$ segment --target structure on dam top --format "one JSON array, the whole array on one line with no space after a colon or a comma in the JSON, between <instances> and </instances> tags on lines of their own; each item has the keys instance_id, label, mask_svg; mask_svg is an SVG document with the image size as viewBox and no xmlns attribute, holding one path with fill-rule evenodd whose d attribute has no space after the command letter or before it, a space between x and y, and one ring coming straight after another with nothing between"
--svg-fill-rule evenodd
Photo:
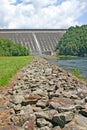
<instances>
[{"instance_id":1,"label":"structure on dam top","mask_svg":"<svg viewBox=\"0 0 87 130\"><path fill-rule=\"evenodd\" d=\"M37 54L41 55L44 54L48 55L52 55L54 53L56 45L58 44L58 42L63 35L66 31L65 29L0 29L0 38L8 39L13 41L15 43L20 43L22 45L26 46L29 50L31 55L39 55Z\"/></svg>"}]
</instances>

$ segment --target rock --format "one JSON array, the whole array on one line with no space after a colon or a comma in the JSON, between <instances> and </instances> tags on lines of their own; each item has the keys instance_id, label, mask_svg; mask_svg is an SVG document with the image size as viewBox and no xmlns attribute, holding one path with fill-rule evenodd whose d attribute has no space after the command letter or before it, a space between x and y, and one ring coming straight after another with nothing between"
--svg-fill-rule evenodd
<instances>
[{"instance_id":1,"label":"rock","mask_svg":"<svg viewBox=\"0 0 87 130\"><path fill-rule=\"evenodd\" d=\"M49 98L52 99L54 97L59 97L60 95L60 93L49 92Z\"/></svg>"},{"instance_id":2,"label":"rock","mask_svg":"<svg viewBox=\"0 0 87 130\"><path fill-rule=\"evenodd\" d=\"M14 85L8 92L7 97L8 95L9 102L6 102L6 104L2 105L2 100L3 96L4 95L0 94L1 103L0 101L0 111L2 112L3 109L10 109L10 114L9 116L10 120L9 122L12 127L12 125L19 126L20 130L87 130L87 120L87 89L86 84L82 82L71 74L59 67L55 65L52 65L45 60L45 59L40 57L36 57L31 64L30 64L22 70L23 75ZM3 121L0 114L0 123L3 124Z\"/></svg>"},{"instance_id":3,"label":"rock","mask_svg":"<svg viewBox=\"0 0 87 130\"><path fill-rule=\"evenodd\" d=\"M66 98L57 98L53 97L55 98L50 99L49 104L50 108L54 108L54 109L58 110L58 112L70 111L74 109L75 107L74 108L74 104L73 100Z\"/></svg>"},{"instance_id":4,"label":"rock","mask_svg":"<svg viewBox=\"0 0 87 130\"><path fill-rule=\"evenodd\" d=\"M84 106L84 109L87 109L87 102Z\"/></svg>"},{"instance_id":5,"label":"rock","mask_svg":"<svg viewBox=\"0 0 87 130\"><path fill-rule=\"evenodd\" d=\"M36 130L52 130L47 126L39 128Z\"/></svg>"},{"instance_id":6,"label":"rock","mask_svg":"<svg viewBox=\"0 0 87 130\"><path fill-rule=\"evenodd\" d=\"M8 93L12 95L13 93L12 89L10 89L9 88Z\"/></svg>"},{"instance_id":7,"label":"rock","mask_svg":"<svg viewBox=\"0 0 87 130\"><path fill-rule=\"evenodd\" d=\"M21 130L21 128L14 126L3 126L5 127L0 127L0 130Z\"/></svg>"},{"instance_id":8,"label":"rock","mask_svg":"<svg viewBox=\"0 0 87 130\"><path fill-rule=\"evenodd\" d=\"M45 69L45 75L47 76L52 74L52 68L49 68Z\"/></svg>"},{"instance_id":9,"label":"rock","mask_svg":"<svg viewBox=\"0 0 87 130\"><path fill-rule=\"evenodd\" d=\"M55 91L55 86L47 86L46 90L47 88L47 92L51 92Z\"/></svg>"},{"instance_id":10,"label":"rock","mask_svg":"<svg viewBox=\"0 0 87 130\"><path fill-rule=\"evenodd\" d=\"M36 103L41 97L39 95L33 94L35 95L30 95L26 97L27 96L23 97L26 98L22 101L22 105L27 106L25 105L31 104L31 105Z\"/></svg>"},{"instance_id":11,"label":"rock","mask_svg":"<svg viewBox=\"0 0 87 130\"><path fill-rule=\"evenodd\" d=\"M14 109L16 112L21 110L21 104L17 104L19 105L15 105L14 108Z\"/></svg>"},{"instance_id":12,"label":"rock","mask_svg":"<svg viewBox=\"0 0 87 130\"><path fill-rule=\"evenodd\" d=\"M54 115L58 114L58 112L56 110L52 109L50 110L46 110L44 111L47 116L46 120L47 118L47 120L51 121Z\"/></svg>"},{"instance_id":13,"label":"rock","mask_svg":"<svg viewBox=\"0 0 87 130\"><path fill-rule=\"evenodd\" d=\"M87 97L85 97L85 101L87 104Z\"/></svg>"},{"instance_id":14,"label":"rock","mask_svg":"<svg viewBox=\"0 0 87 130\"><path fill-rule=\"evenodd\" d=\"M42 127L47 126L50 128L52 128L52 124L48 121L47 121L43 118L38 118L36 122L38 127Z\"/></svg>"},{"instance_id":15,"label":"rock","mask_svg":"<svg viewBox=\"0 0 87 130\"><path fill-rule=\"evenodd\" d=\"M56 84L52 81L49 81L48 84L52 86L53 85L54 85Z\"/></svg>"},{"instance_id":16,"label":"rock","mask_svg":"<svg viewBox=\"0 0 87 130\"><path fill-rule=\"evenodd\" d=\"M71 105L73 106L71 106L67 107L69 106L63 107L58 107L57 109L59 113L71 111L74 111L75 107L76 106Z\"/></svg>"},{"instance_id":17,"label":"rock","mask_svg":"<svg viewBox=\"0 0 87 130\"><path fill-rule=\"evenodd\" d=\"M73 105L74 103L72 99L66 98L59 98L55 97L53 98L48 102L56 102L54 103L58 102L59 104L68 105Z\"/></svg>"},{"instance_id":18,"label":"rock","mask_svg":"<svg viewBox=\"0 0 87 130\"><path fill-rule=\"evenodd\" d=\"M60 82L62 81L58 81L56 84L56 87L57 89L60 88L62 83Z\"/></svg>"},{"instance_id":19,"label":"rock","mask_svg":"<svg viewBox=\"0 0 87 130\"><path fill-rule=\"evenodd\" d=\"M84 99L79 100L81 99L75 99L74 102L75 105L80 105L84 106L85 102Z\"/></svg>"},{"instance_id":20,"label":"rock","mask_svg":"<svg viewBox=\"0 0 87 130\"><path fill-rule=\"evenodd\" d=\"M62 129L65 130L86 130L86 128L85 127L81 127L78 125L74 123L70 124L66 124L64 128Z\"/></svg>"},{"instance_id":21,"label":"rock","mask_svg":"<svg viewBox=\"0 0 87 130\"><path fill-rule=\"evenodd\" d=\"M78 126L79 126L80 130L87 130L87 117L85 117L81 115L75 115L75 121ZM82 128L84 129L81 129Z\"/></svg>"},{"instance_id":22,"label":"rock","mask_svg":"<svg viewBox=\"0 0 87 130\"><path fill-rule=\"evenodd\" d=\"M82 98L81 99L85 98L87 94L86 94L82 91L78 93L78 97Z\"/></svg>"},{"instance_id":23,"label":"rock","mask_svg":"<svg viewBox=\"0 0 87 130\"><path fill-rule=\"evenodd\" d=\"M60 130L62 129L58 126L57 126L52 129L53 130Z\"/></svg>"},{"instance_id":24,"label":"rock","mask_svg":"<svg viewBox=\"0 0 87 130\"><path fill-rule=\"evenodd\" d=\"M35 107L34 105L33 110L34 112L38 112L43 111L41 107Z\"/></svg>"},{"instance_id":25,"label":"rock","mask_svg":"<svg viewBox=\"0 0 87 130\"><path fill-rule=\"evenodd\" d=\"M50 102L49 105L50 108L55 109L57 110L61 105L60 104L56 102L57 103L53 102Z\"/></svg>"},{"instance_id":26,"label":"rock","mask_svg":"<svg viewBox=\"0 0 87 130\"><path fill-rule=\"evenodd\" d=\"M78 99L78 96L74 94L69 98L74 99Z\"/></svg>"},{"instance_id":27,"label":"rock","mask_svg":"<svg viewBox=\"0 0 87 130\"><path fill-rule=\"evenodd\" d=\"M22 116L25 116L25 111L23 110L21 110L19 114Z\"/></svg>"},{"instance_id":28,"label":"rock","mask_svg":"<svg viewBox=\"0 0 87 130\"><path fill-rule=\"evenodd\" d=\"M53 116L52 122L54 126L57 125L59 125L62 129L65 125L65 124L71 121L72 121L72 120L74 117L74 113L72 112L67 112L63 113L57 114Z\"/></svg>"},{"instance_id":29,"label":"rock","mask_svg":"<svg viewBox=\"0 0 87 130\"><path fill-rule=\"evenodd\" d=\"M29 118L31 119L27 119L29 120L25 122L23 126L22 125L23 130L34 130L35 126L35 123L33 118Z\"/></svg>"},{"instance_id":30,"label":"rock","mask_svg":"<svg viewBox=\"0 0 87 130\"><path fill-rule=\"evenodd\" d=\"M62 94L63 97L66 98L70 98L72 94L69 92L63 91Z\"/></svg>"},{"instance_id":31,"label":"rock","mask_svg":"<svg viewBox=\"0 0 87 130\"><path fill-rule=\"evenodd\" d=\"M1 125L2 121L0 118L0 123Z\"/></svg>"},{"instance_id":32,"label":"rock","mask_svg":"<svg viewBox=\"0 0 87 130\"><path fill-rule=\"evenodd\" d=\"M83 105L75 105L76 110L80 111L81 110L85 108L85 106Z\"/></svg>"},{"instance_id":33,"label":"rock","mask_svg":"<svg viewBox=\"0 0 87 130\"><path fill-rule=\"evenodd\" d=\"M80 115L81 113L82 115L87 117L87 109L83 109L80 111Z\"/></svg>"},{"instance_id":34,"label":"rock","mask_svg":"<svg viewBox=\"0 0 87 130\"><path fill-rule=\"evenodd\" d=\"M48 119L50 117L43 111L39 112L35 112L35 114L37 118L41 118Z\"/></svg>"},{"instance_id":35,"label":"rock","mask_svg":"<svg viewBox=\"0 0 87 130\"><path fill-rule=\"evenodd\" d=\"M14 95L12 99L11 100L12 103L17 104L21 104L24 98L23 95Z\"/></svg>"},{"instance_id":36,"label":"rock","mask_svg":"<svg viewBox=\"0 0 87 130\"><path fill-rule=\"evenodd\" d=\"M29 86L32 88L38 87L41 83L40 82L36 82L34 83L29 83Z\"/></svg>"},{"instance_id":37,"label":"rock","mask_svg":"<svg viewBox=\"0 0 87 130\"><path fill-rule=\"evenodd\" d=\"M33 114L33 109L31 105L26 105L28 106L23 106L19 114L19 115L23 115L26 119L28 118L30 114ZM24 112L24 116L23 114Z\"/></svg>"},{"instance_id":38,"label":"rock","mask_svg":"<svg viewBox=\"0 0 87 130\"><path fill-rule=\"evenodd\" d=\"M33 90L33 94L36 94L42 96L45 96L43 95L47 93L44 93L42 89L39 88L37 89L34 91Z\"/></svg>"},{"instance_id":39,"label":"rock","mask_svg":"<svg viewBox=\"0 0 87 130\"><path fill-rule=\"evenodd\" d=\"M49 101L45 100L39 100L36 104L37 107L45 108L47 106L47 102Z\"/></svg>"},{"instance_id":40,"label":"rock","mask_svg":"<svg viewBox=\"0 0 87 130\"><path fill-rule=\"evenodd\" d=\"M15 85L13 89L14 90L20 89L20 86L19 85Z\"/></svg>"},{"instance_id":41,"label":"rock","mask_svg":"<svg viewBox=\"0 0 87 130\"><path fill-rule=\"evenodd\" d=\"M13 125L17 125L20 126L21 125L20 118L17 116L11 116L10 119L9 124Z\"/></svg>"}]
</instances>

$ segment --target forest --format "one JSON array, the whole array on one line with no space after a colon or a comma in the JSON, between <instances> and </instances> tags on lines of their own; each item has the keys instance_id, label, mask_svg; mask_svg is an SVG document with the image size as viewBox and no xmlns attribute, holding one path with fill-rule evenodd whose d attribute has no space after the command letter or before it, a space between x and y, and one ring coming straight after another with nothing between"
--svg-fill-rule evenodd
<instances>
[{"instance_id":1,"label":"forest","mask_svg":"<svg viewBox=\"0 0 87 130\"><path fill-rule=\"evenodd\" d=\"M87 56L87 25L81 25L83 26L79 26L73 27L73 26L68 29L67 30L66 32L60 40L56 47L56 52L57 50L58 54L63 55L69 55L76 56L80 56L84 57L82 56Z\"/></svg>"},{"instance_id":2,"label":"forest","mask_svg":"<svg viewBox=\"0 0 87 130\"><path fill-rule=\"evenodd\" d=\"M0 38L0 56L24 56L29 55L29 50L20 44L16 43L15 45L11 40L8 40Z\"/></svg>"}]
</instances>

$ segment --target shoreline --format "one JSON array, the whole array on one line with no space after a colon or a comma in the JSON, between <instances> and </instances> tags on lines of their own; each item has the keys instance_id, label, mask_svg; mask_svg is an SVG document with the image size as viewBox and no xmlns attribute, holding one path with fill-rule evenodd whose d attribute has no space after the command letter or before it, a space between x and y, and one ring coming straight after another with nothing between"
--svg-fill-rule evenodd
<instances>
[{"instance_id":1,"label":"shoreline","mask_svg":"<svg viewBox=\"0 0 87 130\"><path fill-rule=\"evenodd\" d=\"M87 78L83 76L82 75L80 71L80 69L74 69L70 70L65 67L60 66L62 67L61 68L66 70L67 71L71 73L76 77L83 81L83 82L87 83ZM50 57L52 56L48 56L44 58L46 59L46 60L55 65L55 63L51 62L53 61L62 60L68 60L66 59L70 60L74 58L74 59L78 57L67 57L65 56L58 58L55 56ZM56 64L58 67L59 65ZM79 58L81 58L80 56Z\"/></svg>"}]
</instances>

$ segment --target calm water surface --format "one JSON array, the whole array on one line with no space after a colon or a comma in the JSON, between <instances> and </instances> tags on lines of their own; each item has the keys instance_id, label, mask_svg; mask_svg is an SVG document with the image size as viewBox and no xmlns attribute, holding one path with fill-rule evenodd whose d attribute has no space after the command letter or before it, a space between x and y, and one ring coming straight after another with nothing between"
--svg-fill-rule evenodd
<instances>
[{"instance_id":1,"label":"calm water surface","mask_svg":"<svg viewBox=\"0 0 87 130\"><path fill-rule=\"evenodd\" d=\"M83 57L85 58L81 57L79 58L68 59L54 60L50 60L50 62L64 68L65 69L71 71L72 70L79 69L83 77L85 77L87 80L87 57Z\"/></svg>"}]
</instances>

